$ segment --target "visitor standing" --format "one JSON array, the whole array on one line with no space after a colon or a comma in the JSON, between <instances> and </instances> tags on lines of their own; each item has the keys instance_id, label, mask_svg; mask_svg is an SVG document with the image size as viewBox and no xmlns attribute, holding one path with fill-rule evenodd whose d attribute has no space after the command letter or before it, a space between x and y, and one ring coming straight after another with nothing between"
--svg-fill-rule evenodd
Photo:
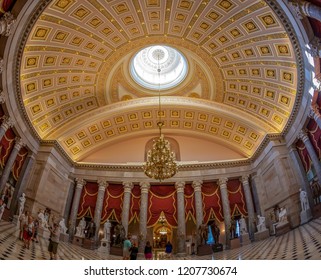
<instances>
[{"instance_id":1,"label":"visitor standing","mask_svg":"<svg viewBox=\"0 0 321 280\"><path fill-rule=\"evenodd\" d=\"M147 240L146 245L144 251L145 259L148 260L152 260L153 257L152 252L152 247L149 240L148 242Z\"/></svg>"},{"instance_id":2,"label":"visitor standing","mask_svg":"<svg viewBox=\"0 0 321 280\"><path fill-rule=\"evenodd\" d=\"M130 249L132 246L130 239L130 235L129 237L128 235L124 241L123 246L123 260L129 260L130 256Z\"/></svg>"}]
</instances>

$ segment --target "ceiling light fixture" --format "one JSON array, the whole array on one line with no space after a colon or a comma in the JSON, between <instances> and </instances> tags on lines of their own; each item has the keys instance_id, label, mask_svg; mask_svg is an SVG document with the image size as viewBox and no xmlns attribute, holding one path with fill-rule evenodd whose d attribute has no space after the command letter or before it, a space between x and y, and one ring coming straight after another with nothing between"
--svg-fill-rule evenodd
<instances>
[{"instance_id":1,"label":"ceiling light fixture","mask_svg":"<svg viewBox=\"0 0 321 280\"><path fill-rule=\"evenodd\" d=\"M170 150L170 145L169 141L165 139L164 135L162 133L162 128L164 125L164 121L162 121L161 99L160 88L160 74L161 70L160 65L160 59L165 55L163 50L160 47L159 49L155 48L153 54L154 57L157 58L158 68L157 66L158 78L159 81L158 86L158 98L159 104L158 115L159 119L157 123L159 130L159 138L154 141L152 149L147 152L147 159L143 166L144 172L148 177L161 181L172 177L177 173L178 167L176 162L175 153Z\"/></svg>"}]
</instances>

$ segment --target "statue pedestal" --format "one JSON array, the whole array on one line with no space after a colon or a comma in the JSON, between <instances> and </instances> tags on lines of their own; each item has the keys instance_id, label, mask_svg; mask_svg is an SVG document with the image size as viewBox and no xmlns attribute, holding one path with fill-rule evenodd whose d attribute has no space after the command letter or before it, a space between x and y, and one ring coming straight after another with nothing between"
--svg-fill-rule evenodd
<instances>
[{"instance_id":1,"label":"statue pedestal","mask_svg":"<svg viewBox=\"0 0 321 280\"><path fill-rule=\"evenodd\" d=\"M47 228L43 228L39 227L38 230L38 235L44 238L45 239L49 239L50 237L50 232Z\"/></svg>"},{"instance_id":2,"label":"statue pedestal","mask_svg":"<svg viewBox=\"0 0 321 280\"><path fill-rule=\"evenodd\" d=\"M249 236L249 234L247 233L240 236L240 242L242 246L245 245L247 245L251 243Z\"/></svg>"},{"instance_id":3,"label":"statue pedestal","mask_svg":"<svg viewBox=\"0 0 321 280\"><path fill-rule=\"evenodd\" d=\"M223 251L223 244L221 243L217 243L212 245L212 249L213 253Z\"/></svg>"},{"instance_id":4,"label":"statue pedestal","mask_svg":"<svg viewBox=\"0 0 321 280\"><path fill-rule=\"evenodd\" d=\"M255 232L254 235L254 240L257 241L263 240L268 238L270 236L269 231L268 229L258 232Z\"/></svg>"},{"instance_id":5,"label":"statue pedestal","mask_svg":"<svg viewBox=\"0 0 321 280\"><path fill-rule=\"evenodd\" d=\"M286 223L283 223L276 225L275 230L275 236L279 236L288 232L291 230L290 223L288 222L284 222Z\"/></svg>"},{"instance_id":6,"label":"statue pedestal","mask_svg":"<svg viewBox=\"0 0 321 280\"><path fill-rule=\"evenodd\" d=\"M207 245L208 244L204 245L199 245L197 248L197 255L200 256L207 255L211 255L213 251L212 252L212 248L211 245Z\"/></svg>"},{"instance_id":7,"label":"statue pedestal","mask_svg":"<svg viewBox=\"0 0 321 280\"><path fill-rule=\"evenodd\" d=\"M100 248L99 246L98 251L102 253L106 253L108 256L110 253L110 241L109 241L106 239L102 239L100 242Z\"/></svg>"},{"instance_id":8,"label":"statue pedestal","mask_svg":"<svg viewBox=\"0 0 321 280\"><path fill-rule=\"evenodd\" d=\"M121 247L112 247L114 246L110 247L110 254L112 255L123 256L123 248Z\"/></svg>"},{"instance_id":9,"label":"statue pedestal","mask_svg":"<svg viewBox=\"0 0 321 280\"><path fill-rule=\"evenodd\" d=\"M95 240L91 239L86 239L86 237L83 241L83 246L84 248L92 250L97 249L98 246L96 241L95 243Z\"/></svg>"},{"instance_id":10,"label":"statue pedestal","mask_svg":"<svg viewBox=\"0 0 321 280\"><path fill-rule=\"evenodd\" d=\"M72 244L76 245L81 246L83 245L84 237L76 236L74 236L72 243Z\"/></svg>"},{"instance_id":11,"label":"statue pedestal","mask_svg":"<svg viewBox=\"0 0 321 280\"><path fill-rule=\"evenodd\" d=\"M311 209L309 209L305 211L301 211L300 215L301 225L306 223L309 222L312 218L312 216Z\"/></svg>"},{"instance_id":12,"label":"statue pedestal","mask_svg":"<svg viewBox=\"0 0 321 280\"><path fill-rule=\"evenodd\" d=\"M60 239L59 240L64 242L68 242L69 240L69 234L63 233L60 234Z\"/></svg>"},{"instance_id":13,"label":"statue pedestal","mask_svg":"<svg viewBox=\"0 0 321 280\"><path fill-rule=\"evenodd\" d=\"M239 238L235 238L230 240L231 241L231 245L230 249L235 249L240 247L241 245L240 240Z\"/></svg>"}]
</instances>

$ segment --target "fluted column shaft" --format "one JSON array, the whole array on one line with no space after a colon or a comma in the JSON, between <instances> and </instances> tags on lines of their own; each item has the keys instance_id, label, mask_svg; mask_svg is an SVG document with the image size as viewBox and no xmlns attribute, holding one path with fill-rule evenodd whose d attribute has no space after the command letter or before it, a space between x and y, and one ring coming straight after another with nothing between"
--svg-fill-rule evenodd
<instances>
[{"instance_id":1,"label":"fluted column shaft","mask_svg":"<svg viewBox=\"0 0 321 280\"><path fill-rule=\"evenodd\" d=\"M74 235L76 225L77 215L79 204L80 199L82 191L83 188L86 183L86 181L82 179L78 178L76 178L76 187L73 201L72 206L70 217L69 234L70 239L71 241Z\"/></svg>"},{"instance_id":2,"label":"fluted column shaft","mask_svg":"<svg viewBox=\"0 0 321 280\"><path fill-rule=\"evenodd\" d=\"M223 207L224 220L225 230L225 238L226 248L229 249L230 247L230 234L229 230L231 222L230 205L228 196L227 183L228 178L221 178L220 180L219 178L219 183Z\"/></svg>"},{"instance_id":3,"label":"fluted column shaft","mask_svg":"<svg viewBox=\"0 0 321 280\"><path fill-rule=\"evenodd\" d=\"M96 204L95 208L94 221L94 222L96 226L95 236L95 240L98 240L99 236L98 237L100 227L101 217L102 212L103 202L104 197L106 188L108 185L108 183L106 181L100 180L98 182L98 192Z\"/></svg>"},{"instance_id":4,"label":"fluted column shaft","mask_svg":"<svg viewBox=\"0 0 321 280\"><path fill-rule=\"evenodd\" d=\"M248 212L248 220L249 224L248 229L250 236L253 237L254 235L254 224L255 216L253 203L252 198L252 196L249 184L249 175L245 175L243 176L242 177L242 183L246 201L246 204Z\"/></svg>"},{"instance_id":5,"label":"fluted column shaft","mask_svg":"<svg viewBox=\"0 0 321 280\"><path fill-rule=\"evenodd\" d=\"M203 183L204 182L200 180L192 182L192 185L194 189L195 204L196 216L196 224L197 230L203 221L203 206L201 188Z\"/></svg>"},{"instance_id":6,"label":"fluted column shaft","mask_svg":"<svg viewBox=\"0 0 321 280\"><path fill-rule=\"evenodd\" d=\"M10 118L6 116L4 116L3 119L3 121L0 127L0 142L1 140L5 134L8 129L14 125L14 123L11 118Z\"/></svg>"},{"instance_id":7,"label":"fluted column shaft","mask_svg":"<svg viewBox=\"0 0 321 280\"><path fill-rule=\"evenodd\" d=\"M306 132L302 130L299 135L299 137L303 142L310 156L317 175L319 184L321 184L321 168L320 163L318 157L310 140Z\"/></svg>"},{"instance_id":8,"label":"fluted column shaft","mask_svg":"<svg viewBox=\"0 0 321 280\"><path fill-rule=\"evenodd\" d=\"M186 231L185 224L185 203L184 194L185 182L178 182L174 185L176 186L177 194L177 200L178 222L177 241L178 239L177 254L181 256L182 256L186 254L185 247Z\"/></svg>"},{"instance_id":9,"label":"fluted column shaft","mask_svg":"<svg viewBox=\"0 0 321 280\"><path fill-rule=\"evenodd\" d=\"M124 227L126 236L127 236L128 232L129 217L130 201L131 195L131 191L133 187L133 183L129 182L123 182L124 190L124 196L123 205L122 209L121 222Z\"/></svg>"},{"instance_id":10,"label":"fluted column shaft","mask_svg":"<svg viewBox=\"0 0 321 280\"><path fill-rule=\"evenodd\" d=\"M141 190L140 211L139 233L139 242L138 246L139 252L139 258L142 258L144 254L144 249L146 244L147 228L147 218L148 200L148 196L150 185L150 183L146 182L141 182L140 184Z\"/></svg>"},{"instance_id":11,"label":"fluted column shaft","mask_svg":"<svg viewBox=\"0 0 321 280\"><path fill-rule=\"evenodd\" d=\"M12 168L18 154L21 148L24 144L21 139L22 138L16 137L15 142L15 144L6 163L5 167L3 171L2 176L0 180L0 193L2 193L4 186L5 186L10 174Z\"/></svg>"}]
</instances>

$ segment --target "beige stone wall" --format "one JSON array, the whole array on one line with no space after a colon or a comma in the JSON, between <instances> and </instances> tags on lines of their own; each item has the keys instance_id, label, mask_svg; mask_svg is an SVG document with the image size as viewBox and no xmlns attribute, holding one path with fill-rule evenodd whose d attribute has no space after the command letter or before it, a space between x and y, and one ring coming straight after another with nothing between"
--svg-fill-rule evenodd
<instances>
[{"instance_id":1,"label":"beige stone wall","mask_svg":"<svg viewBox=\"0 0 321 280\"><path fill-rule=\"evenodd\" d=\"M40 209L50 208L55 217L59 219L63 216L68 195L68 191L70 186L71 180L69 177L71 166L56 152L55 148L42 147L36 157L35 163L25 192L27 197L27 202L28 208L35 217Z\"/></svg>"},{"instance_id":2,"label":"beige stone wall","mask_svg":"<svg viewBox=\"0 0 321 280\"><path fill-rule=\"evenodd\" d=\"M300 187L295 171L296 170L285 144L273 143L264 151L264 157L262 157L256 168L257 175L256 186L261 206L261 213L266 217L268 225L271 225L270 218L270 214L276 204L287 209L288 217L292 227L298 226L300 222L299 214L300 210L299 201L299 196L298 191Z\"/></svg>"}]
</instances>

